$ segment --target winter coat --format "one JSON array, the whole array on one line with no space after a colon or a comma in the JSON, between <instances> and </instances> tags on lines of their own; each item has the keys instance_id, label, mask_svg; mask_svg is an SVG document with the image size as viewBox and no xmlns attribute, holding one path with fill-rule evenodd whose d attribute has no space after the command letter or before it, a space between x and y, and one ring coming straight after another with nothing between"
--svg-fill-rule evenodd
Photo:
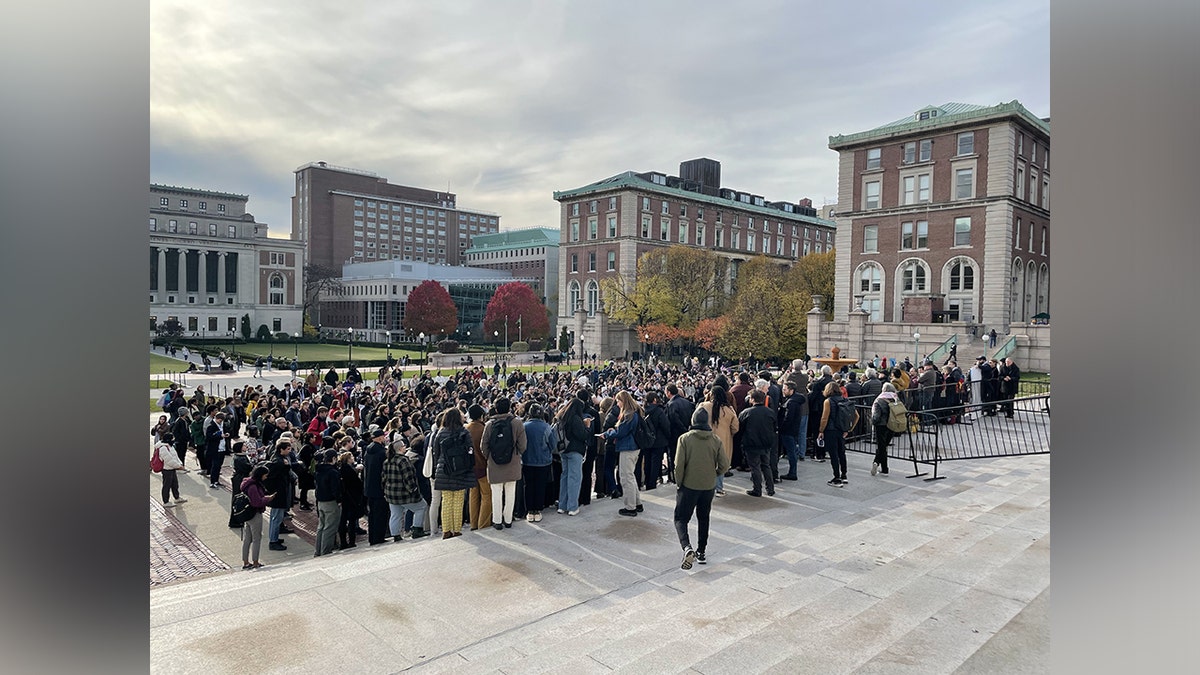
<instances>
[{"instance_id":1,"label":"winter coat","mask_svg":"<svg viewBox=\"0 0 1200 675\"><path fill-rule=\"evenodd\" d=\"M675 475L678 486L696 490L711 490L715 488L717 476L724 474L729 469L730 461L719 438L712 431L706 430L694 429L687 432L679 438L675 456Z\"/></svg>"},{"instance_id":2,"label":"winter coat","mask_svg":"<svg viewBox=\"0 0 1200 675\"><path fill-rule=\"evenodd\" d=\"M460 427L455 429L440 429L434 439L430 450L434 465L433 488L442 491L465 490L475 486L473 448L470 433L464 428ZM457 470L452 470L447 459L456 455L461 467Z\"/></svg>"},{"instance_id":3,"label":"winter coat","mask_svg":"<svg viewBox=\"0 0 1200 675\"><path fill-rule=\"evenodd\" d=\"M250 502L251 508L258 513L263 513L266 507L270 505L266 498L267 492L263 484L256 482L251 478L247 477L241 482L240 487L241 492L245 492Z\"/></svg>"},{"instance_id":4,"label":"winter coat","mask_svg":"<svg viewBox=\"0 0 1200 675\"><path fill-rule=\"evenodd\" d=\"M315 500L319 502L324 501L337 501L341 495L341 478L337 469L333 464L325 463L318 463L314 477L315 491Z\"/></svg>"},{"instance_id":5,"label":"winter coat","mask_svg":"<svg viewBox=\"0 0 1200 675\"><path fill-rule=\"evenodd\" d=\"M658 450L665 450L670 443L671 429L671 423L664 408L657 404L646 404L645 409L646 415L644 420L652 425L655 433L655 444L651 449Z\"/></svg>"},{"instance_id":6,"label":"winter coat","mask_svg":"<svg viewBox=\"0 0 1200 675\"><path fill-rule=\"evenodd\" d=\"M775 412L765 405L753 405L743 410L738 417L740 426L742 430L742 445L745 450L762 450L775 448L777 441L777 416Z\"/></svg>"},{"instance_id":7,"label":"winter coat","mask_svg":"<svg viewBox=\"0 0 1200 675\"><path fill-rule=\"evenodd\" d=\"M481 451L487 460L487 478L489 483L496 484L520 480L522 476L522 456L526 447L526 439L524 426L521 420L510 413L502 415L494 415L487 422L482 438ZM491 426L498 423L506 423L512 425L512 436L514 447L512 459L508 464L496 464L491 458L488 446Z\"/></svg>"},{"instance_id":8,"label":"winter coat","mask_svg":"<svg viewBox=\"0 0 1200 675\"><path fill-rule=\"evenodd\" d=\"M386 450L382 444L374 441L365 447L363 458L363 495L368 498L383 498L382 478L383 464L386 457Z\"/></svg>"},{"instance_id":9,"label":"winter coat","mask_svg":"<svg viewBox=\"0 0 1200 675\"><path fill-rule=\"evenodd\" d=\"M738 417L733 406L725 406L720 409L720 417L713 423L713 404L710 400L700 403L699 407L705 410L708 414L713 433L721 440L723 450L727 461L731 461L733 446L733 437L740 429Z\"/></svg>"},{"instance_id":10,"label":"winter coat","mask_svg":"<svg viewBox=\"0 0 1200 675\"><path fill-rule=\"evenodd\" d=\"M526 440L526 448L522 458L523 466L540 467L549 466L553 460L553 451L556 444L556 437L553 430L548 423L541 419L530 419L524 423L524 428Z\"/></svg>"},{"instance_id":11,"label":"winter coat","mask_svg":"<svg viewBox=\"0 0 1200 675\"><path fill-rule=\"evenodd\" d=\"M791 437L797 437L806 431L804 421L808 414L807 400L801 393L795 393L785 399L781 408L781 416L779 424L779 433Z\"/></svg>"},{"instance_id":12,"label":"winter coat","mask_svg":"<svg viewBox=\"0 0 1200 675\"><path fill-rule=\"evenodd\" d=\"M642 423L638 414L631 414L622 421L618 418L618 422L616 427L605 432L605 438L613 440L616 452L635 452L639 449L636 444L634 433L638 424Z\"/></svg>"}]
</instances>

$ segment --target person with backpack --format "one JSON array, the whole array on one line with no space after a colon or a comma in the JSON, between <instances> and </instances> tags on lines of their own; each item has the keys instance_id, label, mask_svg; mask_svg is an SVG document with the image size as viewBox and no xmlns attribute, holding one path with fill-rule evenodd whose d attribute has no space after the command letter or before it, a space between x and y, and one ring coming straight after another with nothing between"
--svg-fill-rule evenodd
<instances>
[{"instance_id":1,"label":"person with backpack","mask_svg":"<svg viewBox=\"0 0 1200 675\"><path fill-rule=\"evenodd\" d=\"M238 520L235 513L237 495L242 492L241 483L253 472L254 462L247 453L247 441L237 441L232 445L233 465L233 475L231 479L232 492L230 518L228 525L231 529L241 529L243 525L242 521Z\"/></svg>"},{"instance_id":2,"label":"person with backpack","mask_svg":"<svg viewBox=\"0 0 1200 675\"><path fill-rule=\"evenodd\" d=\"M818 445L824 445L829 457L834 476L827 484L834 487L843 487L847 484L846 465L845 437L857 422L858 415L852 402L843 396L840 386L835 382L829 382L823 391L824 400L817 438Z\"/></svg>"},{"instance_id":3,"label":"person with backpack","mask_svg":"<svg viewBox=\"0 0 1200 675\"><path fill-rule=\"evenodd\" d=\"M885 383L881 392L872 404L871 423L875 429L876 451L871 470L872 477L878 472L884 475L888 475L887 454L888 444L894 435L901 433L907 429L907 409L899 399L894 386L890 383Z\"/></svg>"},{"instance_id":4,"label":"person with backpack","mask_svg":"<svg viewBox=\"0 0 1200 675\"><path fill-rule=\"evenodd\" d=\"M522 477L521 457L526 447L526 437L523 422L511 413L511 401L505 397L499 397L493 403L491 416L485 426L481 447L481 451L487 460L487 475L492 493L492 525L497 530L512 527L515 507L517 481Z\"/></svg>"},{"instance_id":5,"label":"person with backpack","mask_svg":"<svg viewBox=\"0 0 1200 675\"><path fill-rule=\"evenodd\" d=\"M239 488L247 496L253 515L242 523L242 548L243 570L249 570L263 567L259 560L262 539L263 511L277 495L273 493L268 494L264 482L269 472L267 465L260 465L253 470L250 476L244 479Z\"/></svg>"},{"instance_id":6,"label":"person with backpack","mask_svg":"<svg viewBox=\"0 0 1200 675\"><path fill-rule=\"evenodd\" d=\"M180 497L177 471L187 471L172 445L174 437L172 432L168 431L163 433L159 442L155 444L151 464L151 468L160 474L162 479L162 488L161 495L164 507L173 507L189 500ZM172 495L175 500L173 504L170 500Z\"/></svg>"},{"instance_id":7,"label":"person with backpack","mask_svg":"<svg viewBox=\"0 0 1200 675\"><path fill-rule=\"evenodd\" d=\"M487 459L482 455L481 446L485 424L483 420L487 415L486 410L478 404L473 403L468 405L467 412L470 422L465 426L472 439L475 482L469 496L469 517L472 531L484 528L491 524L491 489L487 479Z\"/></svg>"},{"instance_id":8,"label":"person with backpack","mask_svg":"<svg viewBox=\"0 0 1200 675\"><path fill-rule=\"evenodd\" d=\"M661 394L657 391L650 391L645 394L645 416L643 420L654 432L654 442L647 448L641 450L638 465L638 474L641 479L640 485L642 490L652 490L657 487L662 475L662 468L664 457L667 452L671 431L671 423L665 409L661 404Z\"/></svg>"},{"instance_id":9,"label":"person with backpack","mask_svg":"<svg viewBox=\"0 0 1200 675\"><path fill-rule=\"evenodd\" d=\"M762 497L764 481L768 497L775 495L774 478L771 466L777 463L776 447L778 422L776 413L767 404L767 394L761 389L754 389L749 393L750 405L739 414L739 425L742 431L743 455L751 471L752 489L746 490L746 494L755 497Z\"/></svg>"},{"instance_id":10,"label":"person with backpack","mask_svg":"<svg viewBox=\"0 0 1200 675\"><path fill-rule=\"evenodd\" d=\"M566 445L561 454L563 473L561 478L557 508L557 513L572 516L578 515L582 488L582 469L588 445L594 441L591 431L591 418L584 417L588 409L585 400L587 393L583 390L584 397L577 395L570 398L568 403L561 407L555 418L556 431L562 438Z\"/></svg>"},{"instance_id":11,"label":"person with backpack","mask_svg":"<svg viewBox=\"0 0 1200 675\"><path fill-rule=\"evenodd\" d=\"M466 491L475 483L472 438L464 426L461 413L457 407L450 407L442 414L430 450L434 466L434 488L441 492L441 524L444 540L462 535L463 511Z\"/></svg>"},{"instance_id":12,"label":"person with backpack","mask_svg":"<svg viewBox=\"0 0 1200 675\"><path fill-rule=\"evenodd\" d=\"M604 432L602 437L613 440L618 457L619 478L623 494L624 507L617 511L622 516L636 517L638 513L644 511L635 475L635 469L639 450L635 434L638 426L646 423L644 411L636 402L628 390L622 390L616 394L616 404L620 410L615 427Z\"/></svg>"}]
</instances>

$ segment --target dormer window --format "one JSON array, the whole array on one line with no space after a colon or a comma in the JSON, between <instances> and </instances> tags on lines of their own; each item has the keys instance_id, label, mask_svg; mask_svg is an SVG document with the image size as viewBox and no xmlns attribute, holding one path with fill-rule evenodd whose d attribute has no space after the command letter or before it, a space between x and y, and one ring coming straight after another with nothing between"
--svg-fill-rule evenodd
<instances>
[{"instance_id":1,"label":"dormer window","mask_svg":"<svg viewBox=\"0 0 1200 675\"><path fill-rule=\"evenodd\" d=\"M936 117L938 113L938 109L929 109L917 112L917 120L920 121L927 120Z\"/></svg>"}]
</instances>

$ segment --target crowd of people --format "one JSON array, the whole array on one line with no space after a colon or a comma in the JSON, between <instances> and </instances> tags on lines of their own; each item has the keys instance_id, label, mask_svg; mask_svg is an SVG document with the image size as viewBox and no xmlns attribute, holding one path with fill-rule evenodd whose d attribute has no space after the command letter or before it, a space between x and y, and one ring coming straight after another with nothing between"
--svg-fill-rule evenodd
<instances>
[{"instance_id":1,"label":"crowd of people","mask_svg":"<svg viewBox=\"0 0 1200 675\"><path fill-rule=\"evenodd\" d=\"M599 363L569 372L551 368L540 374L468 366L447 377L427 370L408 375L385 366L371 383L352 367L344 377L332 369L278 385L248 385L218 399L197 386L190 397L178 386L167 390L159 401L164 412L151 431L161 468L163 506L182 505L176 473L191 464L217 489L225 462L232 463L230 526L242 532L244 569L258 569L264 523L268 548L285 551L291 509L317 512L315 557L354 547L364 534L370 547L439 534L445 540L490 527L501 533L519 521L540 522L549 511L568 518L610 499L616 516L634 518L645 511L642 492L676 485L675 527L684 553L682 568L705 562L711 508L735 470L751 474L750 497L771 497L782 481L797 481L800 462L830 463L832 488L847 487L846 438L872 424L877 450L870 475L887 474L887 443L897 431L888 429L893 401L910 410L961 407L977 367L966 378L952 361L940 369L929 361L909 370L868 368L860 380L857 373L807 369L800 358L780 373L688 357L680 365L661 362ZM1015 392L1019 372L1010 360L996 371L1000 392ZM687 530L693 516L700 530L694 548Z\"/></svg>"}]
</instances>

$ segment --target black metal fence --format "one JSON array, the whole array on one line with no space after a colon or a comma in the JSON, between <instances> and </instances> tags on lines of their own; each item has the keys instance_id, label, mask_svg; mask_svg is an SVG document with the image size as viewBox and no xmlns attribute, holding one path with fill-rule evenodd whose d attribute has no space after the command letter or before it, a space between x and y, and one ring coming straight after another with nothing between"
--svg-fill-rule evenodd
<instances>
[{"instance_id":1,"label":"black metal fence","mask_svg":"<svg viewBox=\"0 0 1200 675\"><path fill-rule=\"evenodd\" d=\"M908 431L894 435L887 449L888 458L915 463L913 477L925 475L918 468L919 463L933 465L933 480L941 478L938 473L940 463L947 461L1017 456L1050 453L1050 395L1046 394L990 402L908 412ZM876 428L869 423L872 403L860 400L855 402L861 420L848 438L847 450L872 454L876 452Z\"/></svg>"}]
</instances>

